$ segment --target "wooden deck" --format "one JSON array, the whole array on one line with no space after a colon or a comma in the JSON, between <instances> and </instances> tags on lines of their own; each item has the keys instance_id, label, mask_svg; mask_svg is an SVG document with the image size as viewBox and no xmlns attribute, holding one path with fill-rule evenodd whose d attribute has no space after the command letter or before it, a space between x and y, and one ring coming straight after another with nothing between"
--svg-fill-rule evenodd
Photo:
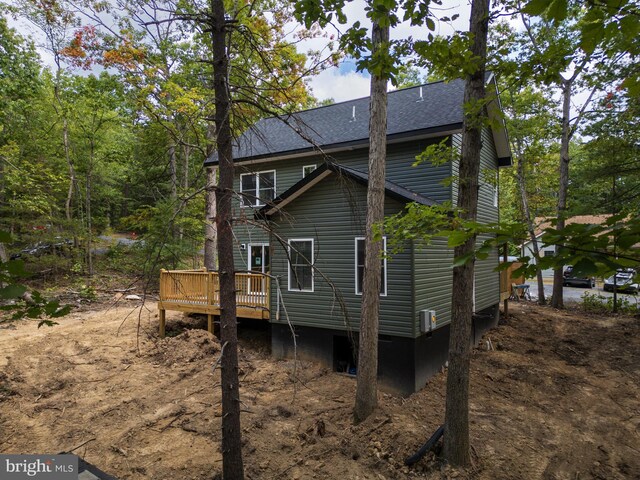
<instances>
[{"instance_id":1,"label":"wooden deck","mask_svg":"<svg viewBox=\"0 0 640 480\"><path fill-rule=\"evenodd\" d=\"M163 270L160 275L160 298L158 304L160 323L160 338L165 337L165 311L170 310L209 315L208 330L213 333L213 316L220 315L220 292L218 272L202 270ZM236 289L237 318L270 319L270 277L260 273L247 272L237 273L235 279Z\"/></svg>"}]
</instances>

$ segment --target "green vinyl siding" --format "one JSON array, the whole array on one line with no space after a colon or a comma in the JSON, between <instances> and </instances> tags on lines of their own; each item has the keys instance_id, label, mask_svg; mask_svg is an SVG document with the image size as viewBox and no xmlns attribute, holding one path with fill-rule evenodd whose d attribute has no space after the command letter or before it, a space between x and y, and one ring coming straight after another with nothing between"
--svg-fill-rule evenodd
<instances>
[{"instance_id":1,"label":"green vinyl siding","mask_svg":"<svg viewBox=\"0 0 640 480\"><path fill-rule=\"evenodd\" d=\"M499 261L497 249L494 249L486 260L476 260L475 265L475 311L480 311L491 306L499 303L499 272L495 271ZM488 237L480 236L477 242L480 243Z\"/></svg>"},{"instance_id":2,"label":"green vinyl siding","mask_svg":"<svg viewBox=\"0 0 640 480\"><path fill-rule=\"evenodd\" d=\"M443 238L436 238L429 245L416 241L413 251L415 312L414 317L415 330L419 334L420 330L419 319L419 311L424 310L435 310L437 325L439 327L449 323L451 319L452 266L453 258L453 249L447 247L447 240Z\"/></svg>"},{"instance_id":3,"label":"green vinyl siding","mask_svg":"<svg viewBox=\"0 0 640 480\"><path fill-rule=\"evenodd\" d=\"M429 197L440 202L450 200L450 187L444 184L451 174L451 168L449 164L434 166L427 161L413 168L416 158L429 144L440 141L442 138L435 138L388 145L387 150L386 179L418 193ZM276 193L280 194L303 178L302 174L304 166L313 165L321 166L325 161L331 161L366 172L368 171L368 148L360 148L349 151L339 152L327 156L317 155L254 163L241 163L236 164L235 188L240 191L239 179L241 174L272 170L276 170Z\"/></svg>"},{"instance_id":4,"label":"green vinyl siding","mask_svg":"<svg viewBox=\"0 0 640 480\"><path fill-rule=\"evenodd\" d=\"M488 177L493 177L498 170L497 157L493 136L489 128L484 128L482 134L482 146L480 164L480 184L478 200L478 221L482 223L491 223L499 221L498 209L494 204L494 184L488 181ZM478 311L499 303L499 274L495 270L498 264L498 251L493 251L486 260L477 260L475 266L475 310ZM452 145L461 154L462 134L453 134ZM456 185L452 187L452 196L454 203L457 202L457 181ZM459 159L452 166L454 176L458 176ZM486 237L482 237L477 240L479 245Z\"/></svg>"},{"instance_id":5,"label":"green vinyl siding","mask_svg":"<svg viewBox=\"0 0 640 480\"><path fill-rule=\"evenodd\" d=\"M238 199L234 204L235 261L237 270L248 270L248 244L271 244L271 273L278 277L282 295L279 316L276 316L277 282L272 283L272 322L287 322L284 312L285 306L292 324L358 331L361 297L355 294L355 237L364 235L366 191L364 186L332 174L285 207L283 213L275 217L269 227L253 218L255 208L241 208ZM425 309L436 310L438 327L450 322L453 250L446 247L446 239L437 239L429 246L417 244L389 259L387 265L388 296L381 298L380 334L414 337L419 335L419 311ZM388 145L387 166L387 179L440 202L457 200L456 184L446 181L457 174L458 160L436 167L426 162L416 167L412 166L417 155L430 143L439 139ZM317 270L314 283L314 292L288 292L286 245L289 239L313 238ZM303 166L320 165L326 160L321 155L301 157L236 165L235 189L239 191L241 173L276 170L276 196L281 194L303 178ZM497 261L497 251L486 260L476 262L476 285L475 290L476 312L499 302L498 273L494 271ZM332 154L328 160L367 172L368 149L361 148ZM483 222L497 221L498 213L493 204L493 185L482 184L479 193L479 220ZM481 172L497 168L497 157L491 133L487 128L483 134L483 149L481 153ZM403 204L387 198L385 212L389 216L403 208ZM453 134L450 143L459 150L461 143L461 134ZM335 290L330 287L327 278L334 284Z\"/></svg>"},{"instance_id":6,"label":"green vinyl siding","mask_svg":"<svg viewBox=\"0 0 640 480\"><path fill-rule=\"evenodd\" d=\"M497 156L493 136L489 128L483 129L480 171L480 185L478 201L478 221L482 223L493 223L499 221L498 207L494 205L495 187L495 175L498 171ZM486 260L477 260L475 266L475 310L479 311L499 303L499 273L494 270L498 265L498 253L495 249ZM478 240L478 244L487 238L480 236Z\"/></svg>"},{"instance_id":7,"label":"green vinyl siding","mask_svg":"<svg viewBox=\"0 0 640 480\"><path fill-rule=\"evenodd\" d=\"M330 176L305 192L272 219L271 226L285 244L289 239L314 238L315 271L313 292L288 291L287 284L288 265L286 252L282 247L280 241L272 240L272 274L278 278L281 294L279 319L276 310L277 287L274 281L271 322L286 323L285 307L292 324L341 330L358 331L362 296L355 293L355 238L364 235L365 225L366 188L332 173ZM410 337L414 336L414 326L412 320L412 295L411 248L387 260L387 295L380 298L380 334ZM400 210L404 205L388 198L385 205L385 214L390 215Z\"/></svg>"},{"instance_id":8,"label":"green vinyl siding","mask_svg":"<svg viewBox=\"0 0 640 480\"><path fill-rule=\"evenodd\" d=\"M450 165L443 165L436 167L427 162L412 168L416 156L424 150L430 143L440 141L442 138L436 138L388 145L387 154L386 179L440 202L450 199L450 188L443 183L450 177ZM303 166L314 165L321 166L325 160L325 156L313 155L304 157L251 163L239 163L235 165L235 175L234 188L236 192L240 192L240 178L241 174L276 170L276 196L281 194L303 178ZM268 243L269 239L268 235L253 218L255 207L241 208L239 197L234 202L234 231L235 239L234 258L237 270L248 270L248 252L247 245L251 243ZM326 159L364 172L368 171L368 148L361 148L350 151L334 153Z\"/></svg>"},{"instance_id":9,"label":"green vinyl siding","mask_svg":"<svg viewBox=\"0 0 640 480\"><path fill-rule=\"evenodd\" d=\"M478 220L483 223L490 223L498 221L498 208L494 204L495 182L495 176L498 170L497 159L497 155L492 135L490 129L484 128L482 134L482 142L480 172L480 185L478 203Z\"/></svg>"}]
</instances>

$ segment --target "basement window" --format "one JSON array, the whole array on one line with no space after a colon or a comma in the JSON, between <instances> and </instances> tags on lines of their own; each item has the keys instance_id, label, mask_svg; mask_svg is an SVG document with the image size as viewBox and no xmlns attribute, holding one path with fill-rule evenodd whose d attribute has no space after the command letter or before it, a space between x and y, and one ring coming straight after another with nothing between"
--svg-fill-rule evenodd
<instances>
[{"instance_id":1,"label":"basement window","mask_svg":"<svg viewBox=\"0 0 640 480\"><path fill-rule=\"evenodd\" d=\"M356 342L352 342L350 338L346 336L333 336L333 364L334 371L341 373L346 373L352 375L357 375L357 356L358 350Z\"/></svg>"}]
</instances>

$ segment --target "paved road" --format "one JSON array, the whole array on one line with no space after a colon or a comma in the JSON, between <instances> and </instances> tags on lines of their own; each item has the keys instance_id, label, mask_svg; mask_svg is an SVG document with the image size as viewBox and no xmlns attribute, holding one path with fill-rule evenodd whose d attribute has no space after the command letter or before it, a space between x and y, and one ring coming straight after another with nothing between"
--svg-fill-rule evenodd
<instances>
[{"instance_id":1,"label":"paved road","mask_svg":"<svg viewBox=\"0 0 640 480\"><path fill-rule=\"evenodd\" d=\"M574 287L569 287L567 286L563 287L563 296L564 300L580 301L585 292L592 294L596 294L607 297L612 297L614 292L607 292L603 290L602 285L598 285L594 288ZM532 299L538 299L538 293L537 282L535 279L531 279L527 282L530 286L530 290ZM640 297L636 295L631 295L619 293L618 298L626 298L632 302L636 302L640 300ZM544 289L546 297L549 298L552 293L552 283L545 283Z\"/></svg>"},{"instance_id":2,"label":"paved road","mask_svg":"<svg viewBox=\"0 0 640 480\"><path fill-rule=\"evenodd\" d=\"M129 238L117 237L106 235L102 235L98 238L110 242L112 246L117 245L131 246L139 242L143 242L143 240L134 240ZM92 253L96 255L103 255L107 253L109 249L108 247L99 247L92 249Z\"/></svg>"}]
</instances>

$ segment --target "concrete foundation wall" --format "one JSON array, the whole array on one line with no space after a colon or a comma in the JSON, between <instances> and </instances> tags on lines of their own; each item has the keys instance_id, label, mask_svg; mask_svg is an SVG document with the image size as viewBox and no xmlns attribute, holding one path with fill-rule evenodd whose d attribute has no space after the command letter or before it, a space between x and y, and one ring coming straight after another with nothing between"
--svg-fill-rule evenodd
<instances>
[{"instance_id":1,"label":"concrete foundation wall","mask_svg":"<svg viewBox=\"0 0 640 480\"><path fill-rule=\"evenodd\" d=\"M378 373L381 389L407 396L424 387L429 378L440 371L447 360L450 325L446 325L430 334L422 335L416 339L390 336L379 336L379 360ZM295 326L298 358L319 363L335 370L336 368L335 346L348 340L354 348L357 341L357 331L350 338L346 331L309 327ZM288 325L272 324L272 355L276 358L294 358L294 345L291 332ZM474 316L472 345L476 345L484 332L497 325L499 306L495 305Z\"/></svg>"}]
</instances>

